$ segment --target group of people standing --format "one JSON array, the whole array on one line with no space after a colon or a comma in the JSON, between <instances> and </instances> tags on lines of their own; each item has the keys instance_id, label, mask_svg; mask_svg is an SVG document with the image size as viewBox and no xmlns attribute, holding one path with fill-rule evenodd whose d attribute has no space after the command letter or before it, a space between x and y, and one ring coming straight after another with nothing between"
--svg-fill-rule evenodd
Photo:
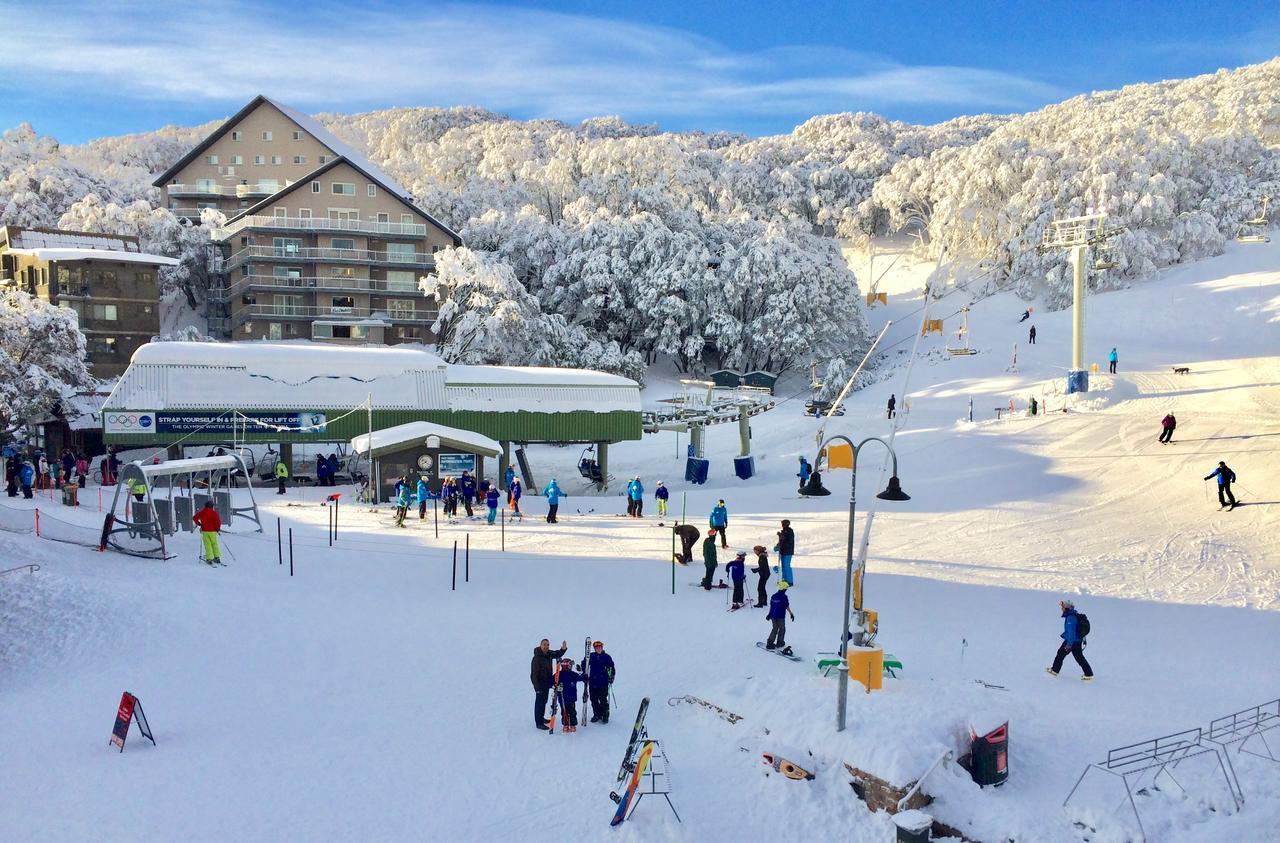
<instances>
[{"instance_id":1,"label":"group of people standing","mask_svg":"<svg viewBox=\"0 0 1280 843\"><path fill-rule=\"evenodd\" d=\"M591 722L608 724L610 715L609 693L616 676L616 665L600 640L593 641L591 651L576 667L571 658L566 657L567 641L562 641L560 649L550 650L549 639L544 638L534 650L531 665L531 681L535 690L534 719L536 729L546 731L550 728L546 715L546 705L552 693L558 689L559 697L557 701L562 712L566 732L575 732L578 724L577 703L577 684L585 684L592 710Z\"/></svg>"},{"instance_id":2,"label":"group of people standing","mask_svg":"<svg viewBox=\"0 0 1280 843\"><path fill-rule=\"evenodd\" d=\"M34 489L60 489L74 481L82 489L86 484L89 471L89 461L85 455L65 448L57 459L51 462L42 451L37 451L32 457L24 458L15 450L11 451L4 461L7 496L16 498L20 489L24 498L32 499Z\"/></svg>"}]
</instances>

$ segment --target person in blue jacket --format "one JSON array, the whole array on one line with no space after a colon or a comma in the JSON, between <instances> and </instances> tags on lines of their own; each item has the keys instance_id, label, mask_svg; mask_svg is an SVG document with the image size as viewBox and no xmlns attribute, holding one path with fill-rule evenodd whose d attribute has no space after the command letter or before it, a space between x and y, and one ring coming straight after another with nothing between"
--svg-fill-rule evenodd
<instances>
[{"instance_id":1,"label":"person in blue jacket","mask_svg":"<svg viewBox=\"0 0 1280 843\"><path fill-rule=\"evenodd\" d=\"M340 462L335 452L330 454L327 459L328 473L328 486L336 486L336 476L340 469Z\"/></svg>"},{"instance_id":2,"label":"person in blue jacket","mask_svg":"<svg viewBox=\"0 0 1280 843\"><path fill-rule=\"evenodd\" d=\"M812 471L811 466L802 454L799 458L799 471L797 475L800 480L800 486L803 487L807 484Z\"/></svg>"},{"instance_id":3,"label":"person in blue jacket","mask_svg":"<svg viewBox=\"0 0 1280 843\"><path fill-rule=\"evenodd\" d=\"M566 656L561 658L558 678L560 693L560 701L563 721L562 732L576 732L577 721L577 684L586 681L587 677L573 670L573 660Z\"/></svg>"},{"instance_id":4,"label":"person in blue jacket","mask_svg":"<svg viewBox=\"0 0 1280 843\"><path fill-rule=\"evenodd\" d=\"M547 523L558 523L557 517L559 500L564 494L558 485L556 479L552 478L543 491L543 495L547 498L548 504L548 513L546 517Z\"/></svg>"},{"instance_id":5,"label":"person in blue jacket","mask_svg":"<svg viewBox=\"0 0 1280 843\"><path fill-rule=\"evenodd\" d=\"M1220 461L1217 468L1203 479L1207 481L1215 477L1217 478L1220 507L1228 507L1229 511L1237 505L1230 486L1236 479L1236 474L1228 467L1224 461Z\"/></svg>"},{"instance_id":6,"label":"person in blue jacket","mask_svg":"<svg viewBox=\"0 0 1280 843\"><path fill-rule=\"evenodd\" d=\"M327 459L322 455L317 455L316 462L316 482L318 486L329 486L328 479L329 465Z\"/></svg>"},{"instance_id":7,"label":"person in blue jacket","mask_svg":"<svg viewBox=\"0 0 1280 843\"><path fill-rule=\"evenodd\" d=\"M790 585L784 580L778 582L778 591L773 594L770 600L767 618L771 623L771 631L766 642L766 650L780 649L785 653L790 654L790 649L785 643L785 628L787 616L794 622L794 614L790 608L789 601L786 591Z\"/></svg>"},{"instance_id":8,"label":"person in blue jacket","mask_svg":"<svg viewBox=\"0 0 1280 843\"><path fill-rule=\"evenodd\" d=\"M1114 346L1108 354L1109 370L1111 374L1115 374L1117 369L1118 357L1117 349Z\"/></svg>"},{"instance_id":9,"label":"person in blue jacket","mask_svg":"<svg viewBox=\"0 0 1280 843\"><path fill-rule=\"evenodd\" d=\"M487 491L485 495L485 501L488 508L487 522L491 525L495 524L496 520L500 496L499 492L496 486L491 486Z\"/></svg>"},{"instance_id":10,"label":"person in blue jacket","mask_svg":"<svg viewBox=\"0 0 1280 843\"><path fill-rule=\"evenodd\" d=\"M732 598L732 610L741 609L744 599L745 567L746 550L738 550L734 559L727 564L727 571L731 580L733 589Z\"/></svg>"},{"instance_id":11,"label":"person in blue jacket","mask_svg":"<svg viewBox=\"0 0 1280 843\"><path fill-rule=\"evenodd\" d=\"M715 530L718 534L720 539L722 548L727 548L727 510L724 499L720 499L711 512L709 519L709 526Z\"/></svg>"},{"instance_id":12,"label":"person in blue jacket","mask_svg":"<svg viewBox=\"0 0 1280 843\"><path fill-rule=\"evenodd\" d=\"M411 498L411 489L406 477L401 477L396 486L396 513L395 520L396 526L403 528Z\"/></svg>"},{"instance_id":13,"label":"person in blue jacket","mask_svg":"<svg viewBox=\"0 0 1280 843\"><path fill-rule=\"evenodd\" d=\"M416 495L420 520L425 520L426 508L426 503L430 496L425 476L421 474L416 485Z\"/></svg>"},{"instance_id":14,"label":"person in blue jacket","mask_svg":"<svg viewBox=\"0 0 1280 843\"><path fill-rule=\"evenodd\" d=\"M32 488L35 477L35 468L29 460L23 463L19 473L19 478L22 489L23 495L25 499L33 499L33 493Z\"/></svg>"},{"instance_id":15,"label":"person in blue jacket","mask_svg":"<svg viewBox=\"0 0 1280 843\"><path fill-rule=\"evenodd\" d=\"M468 471L464 470L461 477L458 482L458 486L459 496L465 508L467 516L474 516L472 502L476 497L476 483L475 478L470 475Z\"/></svg>"},{"instance_id":16,"label":"person in blue jacket","mask_svg":"<svg viewBox=\"0 0 1280 843\"><path fill-rule=\"evenodd\" d=\"M513 467L508 465L504 473L504 485L506 489L510 490L512 482L516 476Z\"/></svg>"},{"instance_id":17,"label":"person in blue jacket","mask_svg":"<svg viewBox=\"0 0 1280 843\"><path fill-rule=\"evenodd\" d=\"M456 515L458 499L458 489L455 479L451 477L445 477L442 483L440 492L441 504L447 519L451 519Z\"/></svg>"},{"instance_id":18,"label":"person in blue jacket","mask_svg":"<svg viewBox=\"0 0 1280 843\"><path fill-rule=\"evenodd\" d=\"M592 653L588 654L582 669L586 673L588 690L593 715L589 722L608 723L610 714L609 699L609 691L616 675L615 663L609 654L605 652L603 642L598 640L593 642Z\"/></svg>"},{"instance_id":19,"label":"person in blue jacket","mask_svg":"<svg viewBox=\"0 0 1280 843\"><path fill-rule=\"evenodd\" d=\"M523 515L519 507L519 503L523 493L521 481L517 478L513 478L509 484L508 502L513 511L513 515L522 519Z\"/></svg>"},{"instance_id":20,"label":"person in blue jacket","mask_svg":"<svg viewBox=\"0 0 1280 843\"><path fill-rule=\"evenodd\" d=\"M644 488L638 475L627 485L628 507L628 515L638 518L642 516L643 500Z\"/></svg>"},{"instance_id":21,"label":"person in blue jacket","mask_svg":"<svg viewBox=\"0 0 1280 843\"><path fill-rule=\"evenodd\" d=\"M667 513L668 502L669 498L669 491L663 481L658 481L654 494L657 501L658 513L659 517L665 517Z\"/></svg>"},{"instance_id":22,"label":"person in blue jacket","mask_svg":"<svg viewBox=\"0 0 1280 843\"><path fill-rule=\"evenodd\" d=\"M1064 624L1064 628L1061 637L1063 642L1058 649L1051 667L1045 669L1051 676L1057 676L1068 653L1073 656L1083 672L1082 681L1092 681L1094 676L1090 665L1083 655L1084 638L1079 634L1079 625L1078 614L1071 600L1062 600L1059 604Z\"/></svg>"}]
</instances>

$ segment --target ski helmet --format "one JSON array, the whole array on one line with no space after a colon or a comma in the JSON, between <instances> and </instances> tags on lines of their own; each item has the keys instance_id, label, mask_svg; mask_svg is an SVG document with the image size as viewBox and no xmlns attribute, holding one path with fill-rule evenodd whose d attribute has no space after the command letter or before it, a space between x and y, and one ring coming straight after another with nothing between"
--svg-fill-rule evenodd
<instances>
[{"instance_id":1,"label":"ski helmet","mask_svg":"<svg viewBox=\"0 0 1280 843\"><path fill-rule=\"evenodd\" d=\"M572 664L572 660L569 656L565 656L560 659L560 662L562 665L567 664Z\"/></svg>"},{"instance_id":2,"label":"ski helmet","mask_svg":"<svg viewBox=\"0 0 1280 843\"><path fill-rule=\"evenodd\" d=\"M736 556L739 557L744 557L747 555L747 551L740 549L736 551Z\"/></svg>"},{"instance_id":3,"label":"ski helmet","mask_svg":"<svg viewBox=\"0 0 1280 843\"><path fill-rule=\"evenodd\" d=\"M597 640L593 642L592 646L595 647L599 647L603 649L604 645L602 641Z\"/></svg>"},{"instance_id":4,"label":"ski helmet","mask_svg":"<svg viewBox=\"0 0 1280 843\"><path fill-rule=\"evenodd\" d=\"M785 590L790 587L790 583L785 580L780 580L778 584L779 590Z\"/></svg>"}]
</instances>

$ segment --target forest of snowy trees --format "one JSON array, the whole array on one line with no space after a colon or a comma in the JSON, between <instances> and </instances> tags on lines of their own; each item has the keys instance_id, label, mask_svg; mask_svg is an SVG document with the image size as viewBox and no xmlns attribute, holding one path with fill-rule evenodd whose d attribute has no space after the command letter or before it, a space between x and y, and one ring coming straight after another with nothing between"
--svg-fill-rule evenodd
<instances>
[{"instance_id":1,"label":"forest of snowy trees","mask_svg":"<svg viewBox=\"0 0 1280 843\"><path fill-rule=\"evenodd\" d=\"M419 204L460 233L468 247L440 260L441 275L427 286L454 291L439 323L452 359L592 366L636 376L661 356L688 373L724 367L784 371L816 363L840 372L869 342L856 279L840 255L839 242L908 229L921 236L921 249L967 258L991 289L1011 289L1061 306L1070 296L1063 255L1034 250L1049 220L1104 206L1124 231L1111 250L1119 266L1096 282L1115 287L1171 264L1217 253L1259 209L1262 194L1280 195L1280 59L1238 70L1084 96L1025 115L964 117L934 126L914 126L863 113L814 117L786 135L756 139L732 134L672 133L602 117L571 126L552 121L516 121L476 108L404 108L354 115L320 115L327 128L357 146L413 192ZM138 233L146 248L184 259L163 281L199 306L207 285L201 263L204 229L184 225L163 208L153 178L217 125L213 123L64 146L24 125L5 132L0 147L0 222Z\"/></svg>"}]
</instances>

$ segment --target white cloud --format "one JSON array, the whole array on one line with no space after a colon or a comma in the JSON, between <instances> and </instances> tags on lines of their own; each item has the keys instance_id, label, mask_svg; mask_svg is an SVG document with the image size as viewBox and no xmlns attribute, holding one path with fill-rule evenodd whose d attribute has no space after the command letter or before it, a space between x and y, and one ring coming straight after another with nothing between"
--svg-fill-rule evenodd
<instances>
[{"instance_id":1,"label":"white cloud","mask_svg":"<svg viewBox=\"0 0 1280 843\"><path fill-rule=\"evenodd\" d=\"M126 100L151 99L236 104L262 92L304 108L336 110L353 107L474 104L524 115L572 120L615 113L634 120L665 116L794 115L888 107L897 104L953 106L959 109L1026 109L1062 96L1053 86L1003 73L966 67L904 66L881 57L825 47L794 46L755 52L740 51L681 30L584 16L484 5L455 5L409 10L321 2L298 15L252 3L132 5L81 3L18 9L8 0L0 0L0 19L7 23L6 43L34 45L35 50L0 50L0 71L12 81Z\"/></svg>"}]
</instances>

